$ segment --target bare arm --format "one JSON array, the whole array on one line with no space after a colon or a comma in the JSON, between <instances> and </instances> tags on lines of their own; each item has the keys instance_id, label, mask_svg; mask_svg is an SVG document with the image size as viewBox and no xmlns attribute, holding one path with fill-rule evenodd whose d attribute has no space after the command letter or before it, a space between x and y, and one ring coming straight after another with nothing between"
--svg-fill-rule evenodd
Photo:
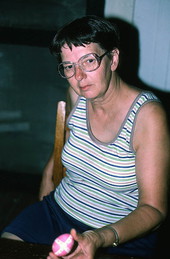
<instances>
[{"instance_id":1,"label":"bare arm","mask_svg":"<svg viewBox=\"0 0 170 259\"><path fill-rule=\"evenodd\" d=\"M126 217L112 225L116 230L119 236L120 242L121 243L125 242L134 238L142 236L158 227L166 217L167 211L167 194L168 188L170 148L169 134L167 126L166 117L164 112L160 105L153 103L151 103L144 106L138 116L134 136L134 147L136 151L136 172L139 191L139 198L138 207ZM105 241L103 246L111 245L115 239L114 233L109 230L104 228L96 231L105 232Z\"/></svg>"},{"instance_id":2,"label":"bare arm","mask_svg":"<svg viewBox=\"0 0 170 259\"><path fill-rule=\"evenodd\" d=\"M54 165L53 153L52 153L43 171L42 179L41 181L39 195L39 199L42 200L44 196L48 195L53 189L54 191L54 184L52 179L53 175L53 163Z\"/></svg>"}]
</instances>

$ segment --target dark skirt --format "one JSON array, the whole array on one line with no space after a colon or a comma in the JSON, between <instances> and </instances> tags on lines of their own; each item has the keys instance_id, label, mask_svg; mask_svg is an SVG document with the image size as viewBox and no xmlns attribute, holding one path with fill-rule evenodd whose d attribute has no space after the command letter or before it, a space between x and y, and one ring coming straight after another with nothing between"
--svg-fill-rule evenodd
<instances>
[{"instance_id":1,"label":"dark skirt","mask_svg":"<svg viewBox=\"0 0 170 259\"><path fill-rule=\"evenodd\" d=\"M43 201L37 202L35 204L31 205L25 209L5 228L2 233L7 232L11 233L19 237L26 242L34 243L45 244L51 245L56 237L64 233L69 233L72 228L74 228L80 233L93 228L78 221L67 214L61 208L56 202L54 198L54 192L50 192L52 193L44 198ZM145 236L146 237L136 239L126 243L122 244L117 247L102 248L102 250L110 254L117 254L133 256L137 256L141 257L148 258L152 257L156 246L157 238L157 231Z\"/></svg>"}]
</instances>

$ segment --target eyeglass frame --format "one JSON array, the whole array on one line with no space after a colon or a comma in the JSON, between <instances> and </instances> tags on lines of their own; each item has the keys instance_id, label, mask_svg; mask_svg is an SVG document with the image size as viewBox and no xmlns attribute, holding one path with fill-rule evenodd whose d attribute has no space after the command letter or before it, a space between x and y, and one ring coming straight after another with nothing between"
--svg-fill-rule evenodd
<instances>
[{"instance_id":1,"label":"eyeglass frame","mask_svg":"<svg viewBox=\"0 0 170 259\"><path fill-rule=\"evenodd\" d=\"M78 65L79 65L84 72L92 72L96 70L100 67L102 59L103 59L103 57L109 53L110 53L110 51L106 51L105 53L100 56L98 54L94 53L89 53L79 58L78 62L71 62L65 61L67 62L61 62L58 66L58 72L62 78L67 79L68 79L74 76L76 72L75 66ZM93 55L96 59L98 63L98 65L95 69L88 71L90 70L87 70L83 69L79 63L81 59L85 58L86 57L90 55ZM63 65L64 64L70 64L74 66L74 72L72 76L68 77L64 76L60 73L60 69L59 69L61 65Z\"/></svg>"}]
</instances>

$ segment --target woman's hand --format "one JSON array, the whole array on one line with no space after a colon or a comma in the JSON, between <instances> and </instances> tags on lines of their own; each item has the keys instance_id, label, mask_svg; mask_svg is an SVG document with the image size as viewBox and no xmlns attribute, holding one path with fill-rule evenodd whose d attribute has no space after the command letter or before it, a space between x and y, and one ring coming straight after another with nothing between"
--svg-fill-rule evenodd
<instances>
[{"instance_id":1,"label":"woman's hand","mask_svg":"<svg viewBox=\"0 0 170 259\"><path fill-rule=\"evenodd\" d=\"M96 251L99 246L100 248L102 241L100 235L93 231L85 232L81 234L77 233L75 229L72 229L70 233L73 237L76 242L77 242L77 246L75 250L70 254L68 256L64 256L61 258L70 259L93 259ZM50 252L48 257L46 258L49 259L57 259L62 257L58 257L52 252Z\"/></svg>"}]
</instances>

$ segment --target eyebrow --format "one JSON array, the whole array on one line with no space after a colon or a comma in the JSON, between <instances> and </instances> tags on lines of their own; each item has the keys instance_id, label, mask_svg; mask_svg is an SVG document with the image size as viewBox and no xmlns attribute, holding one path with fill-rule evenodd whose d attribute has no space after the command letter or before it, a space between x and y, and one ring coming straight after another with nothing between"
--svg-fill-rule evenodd
<instances>
[{"instance_id":1,"label":"eyebrow","mask_svg":"<svg viewBox=\"0 0 170 259\"><path fill-rule=\"evenodd\" d=\"M100 56L100 55L94 52L90 52L90 53L85 54L79 58L77 62L67 61L63 61L60 63L77 63L82 57L92 54L96 54L94 55Z\"/></svg>"}]
</instances>

